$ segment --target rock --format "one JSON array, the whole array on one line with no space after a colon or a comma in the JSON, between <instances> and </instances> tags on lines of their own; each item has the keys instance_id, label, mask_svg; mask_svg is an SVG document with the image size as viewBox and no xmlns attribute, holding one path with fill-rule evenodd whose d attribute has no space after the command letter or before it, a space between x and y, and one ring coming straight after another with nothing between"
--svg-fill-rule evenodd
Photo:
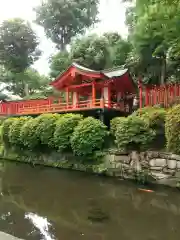
<instances>
[{"instance_id":1,"label":"rock","mask_svg":"<svg viewBox=\"0 0 180 240\"><path fill-rule=\"evenodd\" d=\"M155 179L157 180L161 179L165 179L168 178L168 175L163 173L153 172L151 172L151 176Z\"/></svg>"},{"instance_id":2,"label":"rock","mask_svg":"<svg viewBox=\"0 0 180 240\"><path fill-rule=\"evenodd\" d=\"M103 161L106 162L114 162L115 155L111 154L113 155L108 154L104 156Z\"/></svg>"},{"instance_id":3,"label":"rock","mask_svg":"<svg viewBox=\"0 0 180 240\"><path fill-rule=\"evenodd\" d=\"M179 179L180 179L180 171L178 171L175 173L175 177Z\"/></svg>"},{"instance_id":4,"label":"rock","mask_svg":"<svg viewBox=\"0 0 180 240\"><path fill-rule=\"evenodd\" d=\"M130 155L131 160L139 161L140 157L139 153L136 151L132 151Z\"/></svg>"},{"instance_id":5,"label":"rock","mask_svg":"<svg viewBox=\"0 0 180 240\"><path fill-rule=\"evenodd\" d=\"M161 158L170 159L170 158L172 154L165 152L159 152L159 157Z\"/></svg>"},{"instance_id":6,"label":"rock","mask_svg":"<svg viewBox=\"0 0 180 240\"><path fill-rule=\"evenodd\" d=\"M170 155L170 159L173 159L177 161L180 161L180 155L172 154Z\"/></svg>"},{"instance_id":7,"label":"rock","mask_svg":"<svg viewBox=\"0 0 180 240\"><path fill-rule=\"evenodd\" d=\"M163 167L156 166L154 167L150 167L150 170L157 171L162 171L163 169Z\"/></svg>"},{"instance_id":8,"label":"rock","mask_svg":"<svg viewBox=\"0 0 180 240\"><path fill-rule=\"evenodd\" d=\"M177 161L176 165L177 163L177 169L180 169L180 161Z\"/></svg>"},{"instance_id":9,"label":"rock","mask_svg":"<svg viewBox=\"0 0 180 240\"><path fill-rule=\"evenodd\" d=\"M140 160L143 161L146 159L146 152L141 152L139 156L140 156Z\"/></svg>"},{"instance_id":10,"label":"rock","mask_svg":"<svg viewBox=\"0 0 180 240\"><path fill-rule=\"evenodd\" d=\"M155 159L151 159L149 162L149 165L152 167L165 167L166 165L166 159L156 158Z\"/></svg>"},{"instance_id":11,"label":"rock","mask_svg":"<svg viewBox=\"0 0 180 240\"><path fill-rule=\"evenodd\" d=\"M170 169L166 168L164 168L163 171L163 173L165 173L170 175L174 175L175 174L175 170Z\"/></svg>"},{"instance_id":12,"label":"rock","mask_svg":"<svg viewBox=\"0 0 180 240\"><path fill-rule=\"evenodd\" d=\"M177 166L176 160L173 160L167 159L167 165L169 169L176 169L176 164Z\"/></svg>"},{"instance_id":13,"label":"rock","mask_svg":"<svg viewBox=\"0 0 180 240\"><path fill-rule=\"evenodd\" d=\"M118 155L114 157L114 161L118 162L127 163L129 164L130 162L130 156L124 155Z\"/></svg>"},{"instance_id":14,"label":"rock","mask_svg":"<svg viewBox=\"0 0 180 240\"><path fill-rule=\"evenodd\" d=\"M150 159L154 158L158 158L159 156L159 152L152 151L148 151L147 153L147 157Z\"/></svg>"}]
</instances>

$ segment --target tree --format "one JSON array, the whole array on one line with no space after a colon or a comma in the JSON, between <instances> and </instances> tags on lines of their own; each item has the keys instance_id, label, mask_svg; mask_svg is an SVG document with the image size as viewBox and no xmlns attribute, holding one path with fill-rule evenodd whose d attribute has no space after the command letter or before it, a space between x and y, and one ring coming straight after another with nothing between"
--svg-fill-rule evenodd
<instances>
[{"instance_id":1,"label":"tree","mask_svg":"<svg viewBox=\"0 0 180 240\"><path fill-rule=\"evenodd\" d=\"M86 67L96 70L100 70L104 69L107 65L109 60L110 54L108 48L108 40L103 36L99 37L95 34L87 36L79 39L77 39L72 43L71 48L71 58L76 62Z\"/></svg>"},{"instance_id":2,"label":"tree","mask_svg":"<svg viewBox=\"0 0 180 240\"><path fill-rule=\"evenodd\" d=\"M34 63L38 58L40 54L39 49L38 51L37 47L39 43L36 36L31 27L29 23L24 22L24 20L15 18L17 19L8 20L4 21L0 27L0 64L4 66L6 70L16 74L23 74L28 67ZM28 89L25 82L22 77L21 82L23 83L24 87L24 94L27 95L28 93Z\"/></svg>"},{"instance_id":3,"label":"tree","mask_svg":"<svg viewBox=\"0 0 180 240\"><path fill-rule=\"evenodd\" d=\"M40 5L35 9L36 13L36 23L43 27L48 38L50 38L56 44L57 48L63 51L65 50L67 44L69 44L72 38L79 34L83 34L85 30L93 24L97 22L97 17L98 9L97 11L98 4L98 0L58 0L46 0Z\"/></svg>"},{"instance_id":4,"label":"tree","mask_svg":"<svg viewBox=\"0 0 180 240\"><path fill-rule=\"evenodd\" d=\"M115 33L106 33L102 36L99 37L99 36L95 34L83 37L84 38L76 39L73 44L72 42L71 51L71 58L78 63L83 65L89 68L97 70L102 70L106 68L110 68L116 66L124 65L126 60L127 56L131 49L131 44L127 41L123 39L122 38L118 33L114 32Z\"/></svg>"},{"instance_id":5,"label":"tree","mask_svg":"<svg viewBox=\"0 0 180 240\"><path fill-rule=\"evenodd\" d=\"M48 77L41 75L34 69L33 68L29 68L25 71L22 73L13 73L3 68L2 69L0 72L0 75L1 83L3 83L4 89L14 94L15 95L22 97L25 97L24 90L24 81L28 87L28 96L36 93L39 92L43 91L47 88L48 84L50 81Z\"/></svg>"},{"instance_id":6,"label":"tree","mask_svg":"<svg viewBox=\"0 0 180 240\"><path fill-rule=\"evenodd\" d=\"M171 71L169 71L169 64L171 61L171 68L172 66L172 57L170 62L169 60L169 53L172 52L172 49L176 49L176 52L179 52L179 36L180 38L179 29L179 25L178 23L180 19L180 3L177 1L172 1L164 0L163 5L161 0L151 0L147 2L147 0L137 0L135 6L130 8L127 14L127 18L128 26L130 26L130 34L129 38L134 46L134 51L139 59L139 72L144 75L148 82L150 81L156 83L164 83L164 81L168 81L169 75Z\"/></svg>"},{"instance_id":7,"label":"tree","mask_svg":"<svg viewBox=\"0 0 180 240\"><path fill-rule=\"evenodd\" d=\"M64 51L65 52L59 52L53 56L51 57L50 62L50 75L52 78L56 78L58 75L64 71L71 65L72 61L68 52Z\"/></svg>"}]
</instances>

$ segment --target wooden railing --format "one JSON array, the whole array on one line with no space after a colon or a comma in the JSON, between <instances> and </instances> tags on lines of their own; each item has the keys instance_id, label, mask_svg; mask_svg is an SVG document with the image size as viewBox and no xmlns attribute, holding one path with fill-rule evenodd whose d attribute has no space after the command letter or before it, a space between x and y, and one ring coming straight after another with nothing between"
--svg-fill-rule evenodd
<instances>
[{"instance_id":1,"label":"wooden railing","mask_svg":"<svg viewBox=\"0 0 180 240\"><path fill-rule=\"evenodd\" d=\"M141 86L140 88L140 92L139 97L140 95L140 107L148 106L161 105L165 107L169 107L174 102L178 101L178 98L180 101L180 84L167 84L169 85L151 86Z\"/></svg>"},{"instance_id":2,"label":"wooden railing","mask_svg":"<svg viewBox=\"0 0 180 240\"><path fill-rule=\"evenodd\" d=\"M66 102L61 102L56 99L56 101L52 101L52 99L50 100L41 101L43 100L37 100L13 102L1 103L0 106L0 115L6 116L7 115L36 115L46 113L53 113L70 112L87 110L100 108L115 109L124 112L129 112L130 110L129 106L125 105L124 102L119 103L113 102L104 101L103 99L95 99L93 102L92 100L80 101L76 104L71 101L70 100L67 104Z\"/></svg>"}]
</instances>

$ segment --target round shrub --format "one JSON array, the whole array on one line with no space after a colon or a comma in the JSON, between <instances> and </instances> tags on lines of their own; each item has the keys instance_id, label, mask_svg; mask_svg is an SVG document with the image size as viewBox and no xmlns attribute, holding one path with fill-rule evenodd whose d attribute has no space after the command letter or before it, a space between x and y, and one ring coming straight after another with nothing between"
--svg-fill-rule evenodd
<instances>
[{"instance_id":1,"label":"round shrub","mask_svg":"<svg viewBox=\"0 0 180 240\"><path fill-rule=\"evenodd\" d=\"M97 150L101 150L102 149L105 142L105 138L106 138L108 134L107 127L100 121L91 117L87 117L79 123L77 127L75 129L71 138L71 146L72 148L74 153L79 156L86 156L93 155L93 152Z\"/></svg>"},{"instance_id":2,"label":"round shrub","mask_svg":"<svg viewBox=\"0 0 180 240\"><path fill-rule=\"evenodd\" d=\"M6 147L10 145L9 138L9 133L11 125L16 121L18 120L15 118L9 118L5 120L2 125L2 130L1 135L2 133L1 137L2 135L2 140L4 144Z\"/></svg>"},{"instance_id":3,"label":"round shrub","mask_svg":"<svg viewBox=\"0 0 180 240\"><path fill-rule=\"evenodd\" d=\"M67 114L63 116L56 122L56 126L54 134L54 144L56 148L60 151L65 151L70 149L70 139L74 129L83 118L83 116L78 114Z\"/></svg>"},{"instance_id":4,"label":"round shrub","mask_svg":"<svg viewBox=\"0 0 180 240\"><path fill-rule=\"evenodd\" d=\"M10 127L8 137L9 137L9 141L11 145L18 147L22 146L23 144L20 134L22 126L31 118L29 117L19 117L21 118L17 118L16 121L13 122Z\"/></svg>"},{"instance_id":5,"label":"round shrub","mask_svg":"<svg viewBox=\"0 0 180 240\"><path fill-rule=\"evenodd\" d=\"M144 120L148 125L150 127L158 130L160 129L164 129L166 114L166 110L164 108L153 106L155 107L147 107L140 109L133 113L133 116L138 116Z\"/></svg>"},{"instance_id":6,"label":"round shrub","mask_svg":"<svg viewBox=\"0 0 180 240\"><path fill-rule=\"evenodd\" d=\"M178 106L175 106L167 112L167 114L165 124L165 133L167 144L167 148L168 150L178 154L180 154L180 105L176 105Z\"/></svg>"},{"instance_id":7,"label":"round shrub","mask_svg":"<svg viewBox=\"0 0 180 240\"><path fill-rule=\"evenodd\" d=\"M112 119L110 123L110 131L113 136L115 136L115 134L119 124L121 124L122 121L127 119L124 117L116 117Z\"/></svg>"},{"instance_id":8,"label":"round shrub","mask_svg":"<svg viewBox=\"0 0 180 240\"><path fill-rule=\"evenodd\" d=\"M37 119L38 118L34 118L27 121L25 123L22 127L20 133L20 137L23 145L30 150L32 150L38 147L40 144L39 136L37 136L36 131L37 128L39 123Z\"/></svg>"},{"instance_id":9,"label":"round shrub","mask_svg":"<svg viewBox=\"0 0 180 240\"><path fill-rule=\"evenodd\" d=\"M54 114L43 114L38 117L37 117L36 121L38 121L38 124L36 130L36 135L39 138L42 145L46 145L50 147L53 147L53 137L56 125L57 120L58 120L64 115Z\"/></svg>"},{"instance_id":10,"label":"round shrub","mask_svg":"<svg viewBox=\"0 0 180 240\"><path fill-rule=\"evenodd\" d=\"M115 134L116 139L115 141L119 149L124 150L133 150L137 149L138 150L143 149L149 145L155 137L156 136L155 131L150 128L144 120L137 116L131 116L126 118L126 120L122 121L118 126L117 130Z\"/></svg>"}]
</instances>

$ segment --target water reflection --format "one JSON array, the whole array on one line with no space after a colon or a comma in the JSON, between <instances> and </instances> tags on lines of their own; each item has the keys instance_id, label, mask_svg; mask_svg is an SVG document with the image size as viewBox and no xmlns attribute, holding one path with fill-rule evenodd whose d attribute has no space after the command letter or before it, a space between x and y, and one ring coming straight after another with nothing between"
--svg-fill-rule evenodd
<instances>
[{"instance_id":1,"label":"water reflection","mask_svg":"<svg viewBox=\"0 0 180 240\"><path fill-rule=\"evenodd\" d=\"M55 240L55 237L51 234L49 232L49 226L51 226L51 225L47 220L47 218L45 218L41 217L36 214L32 213L28 213L26 214L25 215L25 219L29 219L35 227L39 230L42 235L42 240Z\"/></svg>"},{"instance_id":2,"label":"water reflection","mask_svg":"<svg viewBox=\"0 0 180 240\"><path fill-rule=\"evenodd\" d=\"M28 165L6 164L0 166L0 188L1 192L0 199L0 230L23 239L32 240L57 240L61 239L70 240L77 240L81 239L90 240L113 240L119 239L126 240L170 240L175 240L179 239L180 231L179 225L180 217L180 194L177 190L159 188L155 189L154 193L147 193L139 191L137 187L131 183L127 183L96 177L81 173L56 170L48 168L34 168Z\"/></svg>"}]
</instances>

